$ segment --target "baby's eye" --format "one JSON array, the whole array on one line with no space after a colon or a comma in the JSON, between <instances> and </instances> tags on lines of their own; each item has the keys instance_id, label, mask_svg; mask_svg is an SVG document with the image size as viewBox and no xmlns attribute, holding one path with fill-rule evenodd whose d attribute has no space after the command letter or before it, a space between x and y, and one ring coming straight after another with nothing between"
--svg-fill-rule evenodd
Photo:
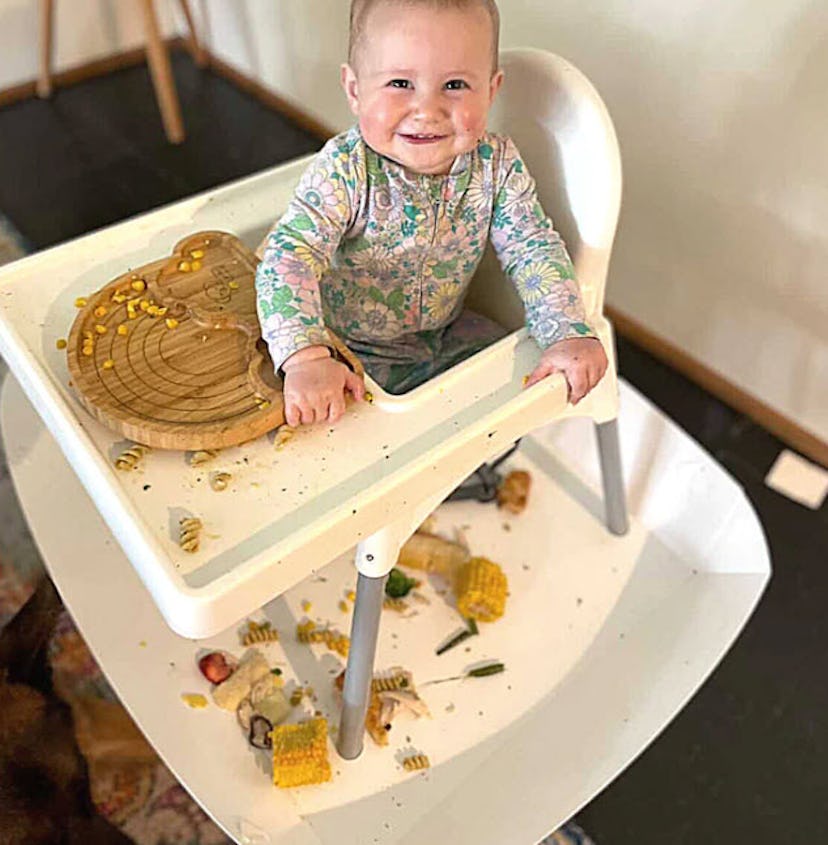
<instances>
[{"instance_id":1,"label":"baby's eye","mask_svg":"<svg viewBox=\"0 0 828 845\"><path fill-rule=\"evenodd\" d=\"M387 84L391 87L401 89L407 89L411 87L410 81L405 79L393 79Z\"/></svg>"},{"instance_id":2,"label":"baby's eye","mask_svg":"<svg viewBox=\"0 0 828 845\"><path fill-rule=\"evenodd\" d=\"M445 84L445 88L452 91L466 89L470 86L462 79L454 79L449 81Z\"/></svg>"}]
</instances>

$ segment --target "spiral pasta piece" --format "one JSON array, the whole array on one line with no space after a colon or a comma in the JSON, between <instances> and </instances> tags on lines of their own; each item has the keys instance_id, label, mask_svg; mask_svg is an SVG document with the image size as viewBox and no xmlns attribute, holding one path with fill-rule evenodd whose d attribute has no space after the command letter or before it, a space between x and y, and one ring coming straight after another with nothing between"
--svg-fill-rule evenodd
<instances>
[{"instance_id":1,"label":"spiral pasta piece","mask_svg":"<svg viewBox=\"0 0 828 845\"><path fill-rule=\"evenodd\" d=\"M182 517L179 522L179 545L185 552L194 553L198 551L200 543L200 534L203 524L201 520L195 517Z\"/></svg>"},{"instance_id":2,"label":"spiral pasta piece","mask_svg":"<svg viewBox=\"0 0 828 845\"><path fill-rule=\"evenodd\" d=\"M405 770L410 772L423 770L430 768L430 761L426 754L417 754L408 757L402 760L402 765Z\"/></svg>"},{"instance_id":3,"label":"spiral pasta piece","mask_svg":"<svg viewBox=\"0 0 828 845\"><path fill-rule=\"evenodd\" d=\"M130 471L135 469L146 453L150 451L149 447L144 446L140 444L135 444L120 453L115 460L115 466L118 470L125 471Z\"/></svg>"}]
</instances>

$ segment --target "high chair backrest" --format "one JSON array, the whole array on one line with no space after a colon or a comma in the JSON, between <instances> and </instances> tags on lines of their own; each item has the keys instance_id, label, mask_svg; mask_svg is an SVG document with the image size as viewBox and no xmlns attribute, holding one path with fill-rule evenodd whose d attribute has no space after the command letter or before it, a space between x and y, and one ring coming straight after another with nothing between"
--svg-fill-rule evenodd
<instances>
[{"instance_id":1,"label":"high chair backrest","mask_svg":"<svg viewBox=\"0 0 828 845\"><path fill-rule=\"evenodd\" d=\"M521 48L502 51L500 63L506 77L490 114L489 129L512 137L537 184L541 203L565 241L576 268L588 316L602 310L608 266L620 208L621 188L621 163L616 135L607 109L591 82L569 62L554 54L539 49ZM490 247L470 288L467 305L513 330L523 326L523 307L514 290L504 278Z\"/></svg>"}]
</instances>

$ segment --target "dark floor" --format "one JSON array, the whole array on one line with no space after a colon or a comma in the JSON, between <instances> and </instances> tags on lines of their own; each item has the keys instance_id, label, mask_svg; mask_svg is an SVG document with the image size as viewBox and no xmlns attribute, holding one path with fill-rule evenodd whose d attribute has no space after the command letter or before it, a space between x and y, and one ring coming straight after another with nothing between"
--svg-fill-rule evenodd
<instances>
[{"instance_id":1,"label":"dark floor","mask_svg":"<svg viewBox=\"0 0 828 845\"><path fill-rule=\"evenodd\" d=\"M783 444L622 338L620 345L620 372L702 444L746 489L768 533L775 571L771 586L742 636L710 680L659 739L635 764L579 815L579 820L599 845L807 845L828 842L828 719L828 611L828 505L814 513L765 487L762 480ZM177 148L166 145L145 69L127 70L59 92L51 102L30 101L0 110L0 211L9 217L33 247L38 249L317 148L320 143L209 72L198 72L183 55L175 59L175 72L189 134L185 144Z\"/></svg>"}]
</instances>

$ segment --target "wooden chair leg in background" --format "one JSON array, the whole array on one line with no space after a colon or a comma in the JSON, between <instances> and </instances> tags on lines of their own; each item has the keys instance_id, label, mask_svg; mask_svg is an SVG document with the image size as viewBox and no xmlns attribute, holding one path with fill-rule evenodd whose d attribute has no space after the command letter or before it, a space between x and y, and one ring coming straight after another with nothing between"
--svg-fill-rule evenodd
<instances>
[{"instance_id":1,"label":"wooden chair leg in background","mask_svg":"<svg viewBox=\"0 0 828 845\"><path fill-rule=\"evenodd\" d=\"M176 91L167 47L161 36L153 0L140 0L144 16L147 44L147 52L149 67L166 135L169 141L174 144L180 143L185 139L185 134L178 97Z\"/></svg>"},{"instance_id":2,"label":"wooden chair leg in background","mask_svg":"<svg viewBox=\"0 0 828 845\"><path fill-rule=\"evenodd\" d=\"M40 7L40 26L41 30L40 47L40 75L36 86L38 96L42 98L50 98L52 91L52 81L51 74L53 43L53 27L54 5L53 0L41 0Z\"/></svg>"},{"instance_id":3,"label":"wooden chair leg in background","mask_svg":"<svg viewBox=\"0 0 828 845\"><path fill-rule=\"evenodd\" d=\"M202 68L207 66L208 62L206 53L198 37L188 0L178 0L187 24L190 35L189 48L193 59L197 66Z\"/></svg>"}]
</instances>

